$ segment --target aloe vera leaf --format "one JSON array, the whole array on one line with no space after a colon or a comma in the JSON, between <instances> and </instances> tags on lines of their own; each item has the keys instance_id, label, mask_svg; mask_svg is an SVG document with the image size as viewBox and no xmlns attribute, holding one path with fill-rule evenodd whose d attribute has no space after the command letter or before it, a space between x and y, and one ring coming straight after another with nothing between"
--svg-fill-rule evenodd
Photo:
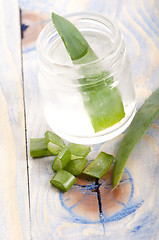
<instances>
[{"instance_id":1,"label":"aloe vera leaf","mask_svg":"<svg viewBox=\"0 0 159 240\"><path fill-rule=\"evenodd\" d=\"M69 190L75 183L77 180L72 174L64 170L61 170L57 172L50 181L51 184L55 187L65 192Z\"/></svg>"},{"instance_id":2,"label":"aloe vera leaf","mask_svg":"<svg viewBox=\"0 0 159 240\"><path fill-rule=\"evenodd\" d=\"M47 148L47 146L45 138L30 138L30 153L31 157L36 158L40 157L51 156L52 154Z\"/></svg>"},{"instance_id":3,"label":"aloe vera leaf","mask_svg":"<svg viewBox=\"0 0 159 240\"><path fill-rule=\"evenodd\" d=\"M68 171L69 172L73 175L76 176L80 174L83 170L85 167L87 163L87 159L85 158L78 158L76 159L70 160L66 166L65 166L64 170Z\"/></svg>"},{"instance_id":4,"label":"aloe vera leaf","mask_svg":"<svg viewBox=\"0 0 159 240\"><path fill-rule=\"evenodd\" d=\"M96 158L89 164L83 172L84 174L97 178L101 179L99 178L101 178L108 172L111 165L114 159L115 158L111 155L104 152L100 152Z\"/></svg>"},{"instance_id":5,"label":"aloe vera leaf","mask_svg":"<svg viewBox=\"0 0 159 240\"><path fill-rule=\"evenodd\" d=\"M107 127L111 126L120 121L125 115L124 109L121 97L119 92L117 88L112 88L104 84L106 79L100 80L100 87L97 91L94 87L94 91L85 90L85 92L81 87L81 91L83 98L84 105L93 127L95 132L101 131ZM81 33L73 24L66 19L52 12L52 20L54 25L62 39L65 45L66 49L72 60L74 64L81 64L90 62L98 59L98 58ZM80 84L82 80L89 84L89 80L88 73L83 65L80 70L86 77L82 79L78 79ZM98 69L95 69L92 78L96 82L101 74L96 73L103 72L103 70L99 71L99 66Z\"/></svg>"},{"instance_id":6,"label":"aloe vera leaf","mask_svg":"<svg viewBox=\"0 0 159 240\"><path fill-rule=\"evenodd\" d=\"M100 87L95 89L91 91L87 91L86 94L82 94L84 101L85 108L88 114L89 114L90 120L94 129L95 132L101 131L108 127L109 127L118 122L125 116L124 108L123 106L121 97L117 88L112 88L108 86L102 87L103 86Z\"/></svg>"},{"instance_id":7,"label":"aloe vera leaf","mask_svg":"<svg viewBox=\"0 0 159 240\"><path fill-rule=\"evenodd\" d=\"M83 38L82 34L78 31L76 27L66 19L54 13L52 13L52 20L54 24L55 27L59 33L62 39L69 54L72 60L76 60L81 58L82 57L87 53L88 49L88 45L87 41Z\"/></svg>"},{"instance_id":8,"label":"aloe vera leaf","mask_svg":"<svg viewBox=\"0 0 159 240\"><path fill-rule=\"evenodd\" d=\"M61 151L64 146L65 148L65 144L62 138L57 135L56 134L49 131L46 131L45 134L45 138L48 150L54 155L56 155Z\"/></svg>"},{"instance_id":9,"label":"aloe vera leaf","mask_svg":"<svg viewBox=\"0 0 159 240\"><path fill-rule=\"evenodd\" d=\"M55 159L52 165L52 169L55 171L58 171L62 169L67 165L71 158L71 153L68 149L67 147L66 147L62 149Z\"/></svg>"},{"instance_id":10,"label":"aloe vera leaf","mask_svg":"<svg viewBox=\"0 0 159 240\"><path fill-rule=\"evenodd\" d=\"M83 64L91 62L97 60L98 58L97 56L90 46L88 45L87 51L85 55L78 59L74 60L73 59L73 64ZM84 66L81 68L83 72L84 71L86 70Z\"/></svg>"},{"instance_id":11,"label":"aloe vera leaf","mask_svg":"<svg viewBox=\"0 0 159 240\"><path fill-rule=\"evenodd\" d=\"M51 142L57 145L58 146L63 147L61 148L65 147L65 143L64 143L63 139L54 133L49 131L46 131L45 134L46 143Z\"/></svg>"},{"instance_id":12,"label":"aloe vera leaf","mask_svg":"<svg viewBox=\"0 0 159 240\"><path fill-rule=\"evenodd\" d=\"M69 151L70 151L72 155L84 157L86 157L91 150L92 149L88 146L80 144L70 143L69 143L67 147Z\"/></svg>"},{"instance_id":13,"label":"aloe vera leaf","mask_svg":"<svg viewBox=\"0 0 159 240\"><path fill-rule=\"evenodd\" d=\"M78 156L74 155L71 154L71 160L83 158L82 156Z\"/></svg>"},{"instance_id":14,"label":"aloe vera leaf","mask_svg":"<svg viewBox=\"0 0 159 240\"><path fill-rule=\"evenodd\" d=\"M150 126L153 122L158 115L159 117L159 88L157 88L157 90L153 92L151 96L147 99L138 111L135 116L126 133L119 147L116 157L116 159L113 171L113 188L115 188L118 184L120 180L126 164L126 162L130 154L135 146L139 141L146 131Z\"/></svg>"}]
</instances>

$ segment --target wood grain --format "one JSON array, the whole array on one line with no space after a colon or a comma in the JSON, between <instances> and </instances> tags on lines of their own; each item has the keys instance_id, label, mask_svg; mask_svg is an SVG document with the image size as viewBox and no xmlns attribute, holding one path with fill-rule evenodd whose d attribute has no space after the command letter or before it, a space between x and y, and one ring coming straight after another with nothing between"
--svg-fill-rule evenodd
<instances>
[{"instance_id":1,"label":"wood grain","mask_svg":"<svg viewBox=\"0 0 159 240\"><path fill-rule=\"evenodd\" d=\"M27 172L26 151L25 134L24 111L22 77L21 52L20 31L19 12L18 1L15 0L7 1L0 0L0 50L1 54L0 65L1 73L0 84L0 135L1 133L0 142L0 207L1 211L0 218L0 239L9 240L13 239L18 240L24 239L28 240L30 237L29 208L28 187Z\"/></svg>"},{"instance_id":2,"label":"wood grain","mask_svg":"<svg viewBox=\"0 0 159 240\"><path fill-rule=\"evenodd\" d=\"M154 240L159 238L158 228L159 226L158 211L154 209L159 209L158 202L158 176L154 169L159 169L158 163L159 149L159 139L158 135L159 127L159 118L155 123L148 133L137 146L131 156L128 167L131 171L131 175L127 170L123 186L113 197L108 185L102 185L101 194L103 199L107 193L106 201L103 200L103 209L105 216L104 222L100 219L97 200L94 192L92 193L90 188L91 184L86 184L86 188L82 191L79 185L66 194L60 194L59 191L50 186L49 182L53 175L51 167L54 158L33 159L29 156L30 201L31 209L31 225L32 239L52 240L53 239L61 240L74 239L80 240L87 239L108 239L112 240L117 239L123 240L128 239L133 240L150 239ZM43 3L39 0L31 1L20 0L20 4L23 12L23 21L28 27L24 33L23 46L24 78L26 110L28 149L29 149L29 137L43 137L45 132L48 128L44 115L38 85L37 57L35 47L36 37L40 29L47 21L52 10L60 14L64 14L76 11L93 11L101 13L108 17L116 20L124 36L132 68L132 71L136 89L137 103L137 108L139 108L143 102L159 84L158 76L159 72L159 9L158 1L146 0L137 1L125 0L120 1L116 0L111 1L107 0L93 0L80 1L78 5L72 0L62 1L64 0L52 1L48 0ZM92 158L100 149L115 154L122 137L122 135L114 140L101 146L97 146L93 149ZM122 198L119 191L127 191L127 195ZM145 212L143 224L141 220L143 211ZM139 164L138 171L135 171L135 164ZM145 181L149 182L145 191ZM152 157L153 162L149 161Z\"/></svg>"}]
</instances>

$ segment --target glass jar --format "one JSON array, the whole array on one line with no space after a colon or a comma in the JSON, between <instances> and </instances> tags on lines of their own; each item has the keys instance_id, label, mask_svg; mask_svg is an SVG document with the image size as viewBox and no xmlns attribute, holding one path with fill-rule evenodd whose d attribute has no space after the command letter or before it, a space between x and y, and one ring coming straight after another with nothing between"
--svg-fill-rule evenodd
<instances>
[{"instance_id":1,"label":"glass jar","mask_svg":"<svg viewBox=\"0 0 159 240\"><path fill-rule=\"evenodd\" d=\"M79 64L73 64L58 33L51 22L43 29L38 38L37 43L37 48L39 68L39 85L42 98L45 116L50 128L57 134L68 141L83 144L94 144L106 141L115 137L125 130L132 120L135 113L135 101L134 84L131 75L131 70L122 34L116 25L100 14L88 13L74 13L65 17L74 24L81 32L98 57L98 59L89 63ZM109 116L113 121L113 117L119 114L115 112L120 101L123 105L125 115L112 125L107 124L98 129L94 128L93 121L97 121L97 125L100 126L100 120L109 107ZM117 92L118 97L114 101L112 91ZM105 115L102 120L107 122Z\"/></svg>"}]
</instances>

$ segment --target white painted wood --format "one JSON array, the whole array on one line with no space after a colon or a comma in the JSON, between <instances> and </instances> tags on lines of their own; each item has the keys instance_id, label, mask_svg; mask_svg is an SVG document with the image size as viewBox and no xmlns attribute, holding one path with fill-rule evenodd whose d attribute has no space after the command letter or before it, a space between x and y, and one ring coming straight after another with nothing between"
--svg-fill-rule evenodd
<instances>
[{"instance_id":1,"label":"white painted wood","mask_svg":"<svg viewBox=\"0 0 159 240\"><path fill-rule=\"evenodd\" d=\"M31 225L32 239L52 240L73 239L81 240L90 239L95 239L99 240L108 239L112 240L117 239L128 239L132 240L149 239L155 240L159 238L158 228L159 224L158 213L158 182L157 174L154 173L154 169L159 169L158 163L159 149L159 139L158 135L159 129L159 117L149 131L149 135L146 135L136 148L131 156L128 166L131 168L135 165L139 164L138 172L132 169L132 174L136 182L134 196L134 202L141 203L142 207L137 210L128 216L118 220L105 223L105 233L102 225L97 222L94 224L90 222L98 219L98 213L92 212L88 212L89 207L92 203L88 197L88 207L86 210L83 204L79 204L79 208L72 208L72 213L62 205L62 199L71 206L76 198L76 191L67 195L59 195L58 191L51 187L49 182L53 175L51 167L53 159L49 158L37 159L33 159L29 156L30 199L31 207ZM88 10L102 13L108 17L116 19L123 33L131 63L134 80L136 85L137 107L139 107L152 91L158 87L159 55L158 14L159 10L158 1L147 0L121 1L117 0L111 1L107 0L91 1L80 1L78 5L74 0L58 0L54 1L48 0L42 3L40 0L30 1L21 0L21 5L25 14L24 23L29 26L24 33L29 42L23 41L24 78L27 121L28 155L29 153L29 137L43 137L48 126L45 120L39 92L37 76L37 62L35 48L35 44L39 29L50 16L52 10L62 14L75 11L84 11ZM115 154L121 137L102 145L100 149ZM118 210L118 206L114 205L114 209L106 210L110 214ZM142 218L142 208L145 214L144 223L139 219ZM79 216L84 218L85 222L77 222ZM141 179L139 175L144 168ZM107 208L107 202L102 204ZM144 183L148 182L146 189ZM139 180L143 184L137 184ZM121 210L124 205L120 204ZM127 199L125 196L124 200L126 203ZM127 214L130 208L124 213ZM96 201L94 207L96 210ZM151 164L152 158L154 162ZM126 233L122 230L125 229Z\"/></svg>"},{"instance_id":2,"label":"white painted wood","mask_svg":"<svg viewBox=\"0 0 159 240\"><path fill-rule=\"evenodd\" d=\"M23 92L22 81L21 49L20 30L20 21L18 1L16 0L0 0L0 79L0 239L5 240L29 240L30 238L29 204L28 191L27 167L26 154L25 131Z\"/></svg>"}]
</instances>

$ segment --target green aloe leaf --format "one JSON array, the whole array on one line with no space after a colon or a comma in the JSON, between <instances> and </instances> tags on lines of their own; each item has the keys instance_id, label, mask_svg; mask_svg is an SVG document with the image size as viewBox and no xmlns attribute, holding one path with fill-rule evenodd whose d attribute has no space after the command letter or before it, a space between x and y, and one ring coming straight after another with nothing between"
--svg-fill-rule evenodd
<instances>
[{"instance_id":1,"label":"green aloe leaf","mask_svg":"<svg viewBox=\"0 0 159 240\"><path fill-rule=\"evenodd\" d=\"M99 179L103 177L109 170L112 163L114 159L115 158L111 155L104 152L100 152L96 158L89 164L83 172L85 174L96 178L100 178Z\"/></svg>"},{"instance_id":2,"label":"green aloe leaf","mask_svg":"<svg viewBox=\"0 0 159 240\"><path fill-rule=\"evenodd\" d=\"M83 157L83 158L87 156L91 150L92 149L88 146L79 144L72 143L69 143L67 147L69 151L70 151L73 156L76 156L77 159L77 156L82 157Z\"/></svg>"},{"instance_id":3,"label":"green aloe leaf","mask_svg":"<svg viewBox=\"0 0 159 240\"><path fill-rule=\"evenodd\" d=\"M59 136L52 132L48 131L46 131L45 134L45 138L47 146L47 148L53 155L57 155L62 149L64 146L65 148L65 144L62 138L59 137Z\"/></svg>"},{"instance_id":4,"label":"green aloe leaf","mask_svg":"<svg viewBox=\"0 0 159 240\"><path fill-rule=\"evenodd\" d=\"M85 107L86 110L89 115L90 119L91 122L95 132L101 131L107 128L120 121L125 115L124 109L121 97L117 88L112 88L109 84L110 78L106 79L105 79L103 74L103 83L100 84L100 86L96 86L91 88L91 89L86 91L82 91L82 94Z\"/></svg>"},{"instance_id":5,"label":"green aloe leaf","mask_svg":"<svg viewBox=\"0 0 159 240\"><path fill-rule=\"evenodd\" d=\"M87 53L88 49L88 45L87 41L83 38L82 34L78 31L76 27L66 19L54 13L52 13L52 20L54 24L55 27L59 33L72 60L77 60L84 56Z\"/></svg>"},{"instance_id":6,"label":"green aloe leaf","mask_svg":"<svg viewBox=\"0 0 159 240\"><path fill-rule=\"evenodd\" d=\"M79 79L79 83L82 85L81 90L82 95L85 108L90 118L90 120L95 132L101 131L102 130L113 125L121 120L125 115L124 109L121 97L119 92L117 88L111 86L108 75L100 66L96 69L94 71L91 75L83 65L80 70L85 77L81 79ZM63 41L68 53L70 56L74 64L82 64L86 63L91 62L98 59L98 58L81 33L73 24L66 19L52 12L52 21ZM114 81L111 79L111 83ZM100 84L96 84L98 81ZM91 85L94 84L94 87ZM90 79L92 80L90 83Z\"/></svg>"},{"instance_id":7,"label":"green aloe leaf","mask_svg":"<svg viewBox=\"0 0 159 240\"><path fill-rule=\"evenodd\" d=\"M146 131L150 126L153 122L158 115L159 117L159 87L157 90L153 92L151 96L146 100L142 106L138 111L135 116L126 133L119 147L116 157L116 159L113 171L113 188L115 188L118 184L120 180L126 164L128 158L131 152L135 146L139 141Z\"/></svg>"},{"instance_id":8,"label":"green aloe leaf","mask_svg":"<svg viewBox=\"0 0 159 240\"><path fill-rule=\"evenodd\" d=\"M53 154L48 150L45 138L30 138L30 153L31 157L36 158L41 157L50 156Z\"/></svg>"},{"instance_id":9,"label":"green aloe leaf","mask_svg":"<svg viewBox=\"0 0 159 240\"><path fill-rule=\"evenodd\" d=\"M83 170L85 167L87 163L87 159L85 158L75 158L77 159L70 160L66 166L65 166L64 170L68 171L69 172L73 175L76 176L80 174Z\"/></svg>"},{"instance_id":10,"label":"green aloe leaf","mask_svg":"<svg viewBox=\"0 0 159 240\"><path fill-rule=\"evenodd\" d=\"M71 158L71 153L67 148L66 146L65 148L63 148L59 154L57 156L54 161L52 165L52 169L55 171L58 171L62 169L67 165Z\"/></svg>"},{"instance_id":11,"label":"green aloe leaf","mask_svg":"<svg viewBox=\"0 0 159 240\"><path fill-rule=\"evenodd\" d=\"M61 170L57 172L56 173L50 181L51 185L52 185L57 188L65 192L69 190L75 183L77 181L76 177L75 177L70 173L64 170Z\"/></svg>"}]
</instances>

